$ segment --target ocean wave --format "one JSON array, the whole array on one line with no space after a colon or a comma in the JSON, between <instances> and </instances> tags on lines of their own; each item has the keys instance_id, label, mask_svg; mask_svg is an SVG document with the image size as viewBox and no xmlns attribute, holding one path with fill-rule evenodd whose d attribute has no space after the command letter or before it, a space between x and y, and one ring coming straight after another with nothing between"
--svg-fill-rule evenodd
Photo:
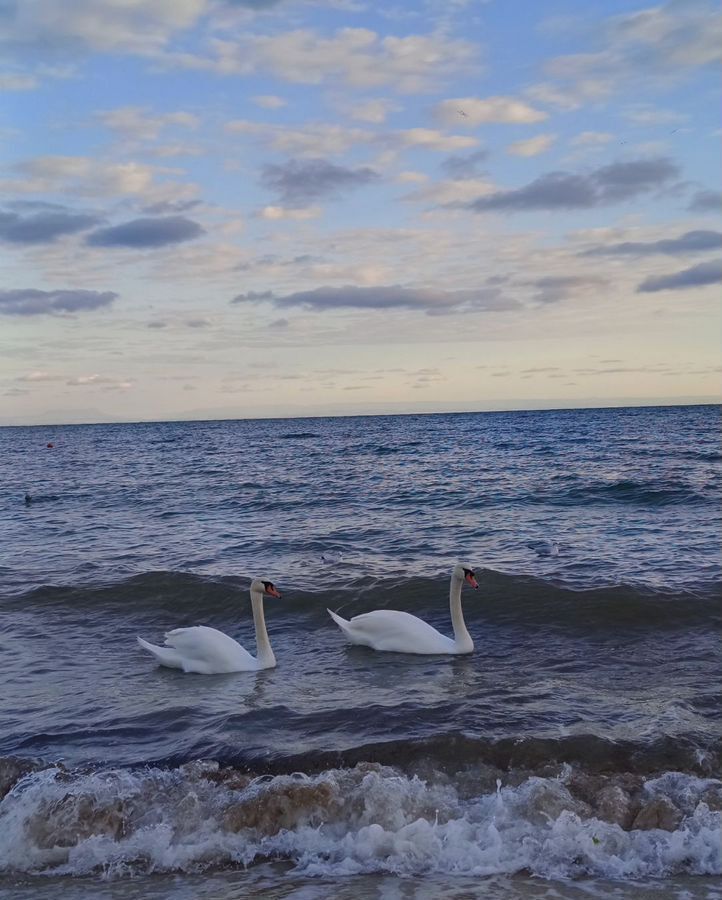
<instances>
[{"instance_id":1,"label":"ocean wave","mask_svg":"<svg viewBox=\"0 0 722 900\"><path fill-rule=\"evenodd\" d=\"M701 582L686 591L619 584L577 591L537 577L476 568L480 591L465 593L464 611L467 621L512 622L614 630L620 626L651 628L686 627L702 624L714 626L722 622L722 611L719 604L720 584L715 580ZM139 574L112 583L48 585L19 593L2 601L5 606L64 605L86 609L89 614L103 617L116 611L125 615L130 610L176 614L201 610L207 617L238 612L239 596L245 599L251 579L232 576L205 576L183 572L161 571ZM328 605L354 615L372 608L398 609L423 616L448 615L448 575L442 574L435 578L351 576L344 574L356 567L338 552L329 559L329 588L295 589L273 573L286 601L274 606L274 621L295 620L302 616L326 622ZM335 571L335 566L346 567L342 578Z\"/></svg>"},{"instance_id":2,"label":"ocean wave","mask_svg":"<svg viewBox=\"0 0 722 900\"><path fill-rule=\"evenodd\" d=\"M63 876L101 873L108 878L140 873L201 871L228 866L246 866L271 859L289 861L300 874L312 876L388 873L407 875L442 873L483 876L522 873L553 879L586 876L624 879L722 873L722 846L720 842L722 782L670 770L649 779L629 773L594 776L569 766L544 774L504 773L481 766L453 779L438 771L412 775L377 763L361 763L351 768L331 768L312 775L301 772L260 777L210 761L197 761L175 768L74 770L23 760L0 760L0 782L6 792L0 804L0 872Z\"/></svg>"},{"instance_id":3,"label":"ocean wave","mask_svg":"<svg viewBox=\"0 0 722 900\"><path fill-rule=\"evenodd\" d=\"M572 486L561 492L549 495L541 493L534 498L539 502L546 502L576 505L583 502L635 504L659 506L689 504L693 505L708 502L712 499L702 492L680 481L664 480L639 480L622 478L605 481L591 481Z\"/></svg>"}]
</instances>

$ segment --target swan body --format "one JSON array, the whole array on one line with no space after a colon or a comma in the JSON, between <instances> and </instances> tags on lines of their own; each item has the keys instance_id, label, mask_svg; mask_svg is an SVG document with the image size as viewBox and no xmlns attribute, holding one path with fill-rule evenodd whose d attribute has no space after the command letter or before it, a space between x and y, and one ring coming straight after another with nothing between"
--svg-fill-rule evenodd
<instances>
[{"instance_id":1,"label":"swan body","mask_svg":"<svg viewBox=\"0 0 722 900\"><path fill-rule=\"evenodd\" d=\"M217 629L206 626L196 626L174 629L166 633L163 648L138 637L137 641L142 648L152 654L161 665L181 669L185 672L201 674L217 674L258 670L275 667L276 662L267 633L263 609L263 595L281 598L280 594L270 580L256 579L251 584L250 591L257 645L257 657L253 656L235 640Z\"/></svg>"},{"instance_id":2,"label":"swan body","mask_svg":"<svg viewBox=\"0 0 722 900\"><path fill-rule=\"evenodd\" d=\"M419 618L406 612L382 609L359 615L347 620L328 609L328 613L350 643L369 647L378 651L428 655L438 654L457 655L473 652L473 641L466 628L461 607L461 589L464 581L474 588L478 587L473 570L462 565L457 565L452 572L450 588L450 609L454 634L453 639L446 636Z\"/></svg>"}]
</instances>

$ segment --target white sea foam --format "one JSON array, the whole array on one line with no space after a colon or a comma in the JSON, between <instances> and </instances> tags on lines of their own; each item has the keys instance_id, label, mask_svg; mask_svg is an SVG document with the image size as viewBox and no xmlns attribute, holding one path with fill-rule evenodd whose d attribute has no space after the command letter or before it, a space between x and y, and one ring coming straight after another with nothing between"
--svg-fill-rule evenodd
<instances>
[{"instance_id":1,"label":"white sea foam","mask_svg":"<svg viewBox=\"0 0 722 900\"><path fill-rule=\"evenodd\" d=\"M132 872L194 871L230 864L246 865L267 858L289 860L305 875L348 875L380 872L400 874L444 873L483 876L527 872L550 879L586 876L621 879L722 873L721 813L704 801L720 788L720 782L671 772L644 783L642 793L651 803L663 796L680 818L674 830L630 828L626 830L593 814L592 807L572 792L567 778L528 777L516 786L499 786L495 792L461 793L445 778L432 784L374 764L312 776L296 775L253 780L209 762L169 770L157 769L70 773L56 767L29 774L0 802L0 871L75 875L99 872L117 876Z\"/></svg>"}]
</instances>

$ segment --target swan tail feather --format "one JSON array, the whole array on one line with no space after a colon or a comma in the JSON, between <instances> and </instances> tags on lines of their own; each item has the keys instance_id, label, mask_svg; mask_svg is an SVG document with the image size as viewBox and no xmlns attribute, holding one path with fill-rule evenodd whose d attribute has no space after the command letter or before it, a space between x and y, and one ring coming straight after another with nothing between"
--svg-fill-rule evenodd
<instances>
[{"instance_id":1,"label":"swan tail feather","mask_svg":"<svg viewBox=\"0 0 722 900\"><path fill-rule=\"evenodd\" d=\"M140 647L152 654L161 665L177 668L183 668L183 662L179 655L176 651L169 648L164 648L150 643L137 636L137 641Z\"/></svg>"},{"instance_id":2,"label":"swan tail feather","mask_svg":"<svg viewBox=\"0 0 722 900\"><path fill-rule=\"evenodd\" d=\"M340 616L329 609L327 611L333 620L339 627L343 629L344 627L349 625L349 621Z\"/></svg>"},{"instance_id":3,"label":"swan tail feather","mask_svg":"<svg viewBox=\"0 0 722 900\"><path fill-rule=\"evenodd\" d=\"M351 623L336 613L327 608L327 611L331 617L350 642L355 642L354 638L351 632Z\"/></svg>"}]
</instances>

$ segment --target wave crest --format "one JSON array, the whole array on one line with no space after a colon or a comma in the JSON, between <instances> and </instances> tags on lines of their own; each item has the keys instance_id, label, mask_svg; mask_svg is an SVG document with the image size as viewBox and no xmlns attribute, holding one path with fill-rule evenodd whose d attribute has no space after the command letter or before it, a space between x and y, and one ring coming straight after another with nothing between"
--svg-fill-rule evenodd
<instances>
[{"instance_id":1,"label":"wave crest","mask_svg":"<svg viewBox=\"0 0 722 900\"><path fill-rule=\"evenodd\" d=\"M172 769L69 771L59 765L31 770L17 780L0 804L0 865L5 872L77 875L101 871L114 876L138 872L194 871L280 858L294 863L299 872L309 875L374 873L419 874L435 872L475 875L526 873L552 878L586 875L620 878L656 877L673 873L714 874L721 872L722 782L673 772L649 780L635 775L591 776L567 766L554 775L505 776L481 766L455 781L436 771L423 778L375 763L362 763L348 769L328 769L316 775L297 773L257 778L213 762L196 762Z\"/></svg>"}]
</instances>

